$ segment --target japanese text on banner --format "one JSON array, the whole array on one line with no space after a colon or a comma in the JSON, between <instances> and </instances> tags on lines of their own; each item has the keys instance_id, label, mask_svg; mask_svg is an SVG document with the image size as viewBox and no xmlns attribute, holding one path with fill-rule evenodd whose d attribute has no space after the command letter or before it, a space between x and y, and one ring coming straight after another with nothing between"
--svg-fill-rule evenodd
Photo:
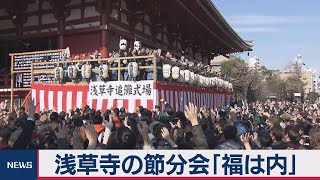
<instances>
[{"instance_id":1,"label":"japanese text on banner","mask_svg":"<svg viewBox=\"0 0 320 180\"><path fill-rule=\"evenodd\" d=\"M135 81L137 82L129 81L111 81L109 82L91 82L89 85L89 98L92 99L142 99L140 98L149 99L153 99L153 81Z\"/></svg>"},{"instance_id":2,"label":"japanese text on banner","mask_svg":"<svg viewBox=\"0 0 320 180\"><path fill-rule=\"evenodd\" d=\"M172 152L166 151L138 151L129 153L125 151L91 151L93 152L83 151L40 151L40 176L95 176L148 176L152 175L167 176L284 176L303 175L308 172L297 169L296 161L305 157L298 153L274 152L256 152L252 153L234 152L219 152L203 151L199 152L191 151L177 151ZM50 163L50 166L43 166L43 163Z\"/></svg>"}]
</instances>

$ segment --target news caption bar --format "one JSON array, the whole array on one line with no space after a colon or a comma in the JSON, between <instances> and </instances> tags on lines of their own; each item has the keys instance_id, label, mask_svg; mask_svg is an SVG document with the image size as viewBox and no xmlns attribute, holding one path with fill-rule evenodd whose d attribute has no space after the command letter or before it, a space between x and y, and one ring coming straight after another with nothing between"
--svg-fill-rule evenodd
<instances>
[{"instance_id":1,"label":"news caption bar","mask_svg":"<svg viewBox=\"0 0 320 180\"><path fill-rule=\"evenodd\" d=\"M227 176L270 177L289 176L312 177L320 176L319 166L315 166L311 163L320 159L320 151L239 151L214 151L210 150L192 151L181 150L171 151L161 151L157 150L147 151L129 151L124 150L118 151L107 150L93 151L64 151L66 150L50 151L39 151L39 177L84 177L88 176L93 177L147 177L151 176L190 177L222 177Z\"/></svg>"}]
</instances>

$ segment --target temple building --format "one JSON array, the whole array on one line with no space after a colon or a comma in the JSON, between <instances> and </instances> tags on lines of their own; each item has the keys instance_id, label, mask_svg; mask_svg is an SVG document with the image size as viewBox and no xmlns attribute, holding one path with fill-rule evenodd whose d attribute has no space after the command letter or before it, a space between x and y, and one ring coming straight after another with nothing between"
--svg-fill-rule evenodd
<instances>
[{"instance_id":1,"label":"temple building","mask_svg":"<svg viewBox=\"0 0 320 180\"><path fill-rule=\"evenodd\" d=\"M142 46L147 48L160 49L164 52L169 52L176 56L183 55L193 61L209 64L210 59L216 56L242 52L251 50L253 44L242 39L230 26L218 10L211 0L90 0L2 0L0 3L0 66L3 74L11 72L9 53L59 49L70 47L72 56L83 54L91 54L96 50L102 53L103 57L108 57L108 52L117 51L120 37L125 38L128 42L128 46L132 48L135 38L142 42ZM10 78L1 78L0 85L0 89L9 89L8 82ZM4 95L10 95L5 92L0 92Z\"/></svg>"}]
</instances>

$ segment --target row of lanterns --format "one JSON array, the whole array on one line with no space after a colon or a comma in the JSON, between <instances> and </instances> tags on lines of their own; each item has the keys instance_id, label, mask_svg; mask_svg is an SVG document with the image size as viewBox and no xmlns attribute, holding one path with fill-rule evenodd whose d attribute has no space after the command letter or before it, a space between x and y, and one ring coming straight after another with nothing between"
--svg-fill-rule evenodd
<instances>
[{"instance_id":1,"label":"row of lanterns","mask_svg":"<svg viewBox=\"0 0 320 180\"><path fill-rule=\"evenodd\" d=\"M163 76L166 80L167 79L171 78L178 81L178 82L199 85L203 87L217 87L227 89L233 89L233 85L227 81L217 77L206 77L195 73L189 70L183 70L178 67L179 66L170 67L172 66L168 64L164 64L166 65L163 65Z\"/></svg>"},{"instance_id":2,"label":"row of lanterns","mask_svg":"<svg viewBox=\"0 0 320 180\"><path fill-rule=\"evenodd\" d=\"M92 70L91 65L87 64L82 65L82 67L79 63L76 65L72 65L68 66L67 74L70 79L74 80L77 78L78 74L78 72L81 72L81 76L85 79L90 79ZM133 78L136 78L138 74L138 70L139 68L137 63L135 62L130 62L128 65L128 75ZM99 66L99 75L101 79L106 80L109 76L109 67L107 64L103 64ZM62 67L57 67L54 69L54 73L55 81L62 82L64 75L64 71Z\"/></svg>"},{"instance_id":3,"label":"row of lanterns","mask_svg":"<svg viewBox=\"0 0 320 180\"><path fill-rule=\"evenodd\" d=\"M163 78L167 79L171 78L181 83L187 83L197 85L204 87L217 87L227 89L231 89L233 88L232 84L227 81L221 79L217 77L206 77L195 73L189 70L183 70L176 66L172 67L168 63L163 66ZM81 71L81 74L84 79L90 79L92 70L91 65L85 64L80 68L79 64L75 65L70 65L68 68L68 77L73 80L77 78L78 71ZM128 75L133 78L136 78L138 74L139 68L138 64L135 62L130 62L127 67L128 67ZM101 79L106 80L109 76L109 67L106 63L99 66L99 75ZM64 72L62 67L56 67L54 71L56 81L60 82L63 80Z\"/></svg>"}]
</instances>

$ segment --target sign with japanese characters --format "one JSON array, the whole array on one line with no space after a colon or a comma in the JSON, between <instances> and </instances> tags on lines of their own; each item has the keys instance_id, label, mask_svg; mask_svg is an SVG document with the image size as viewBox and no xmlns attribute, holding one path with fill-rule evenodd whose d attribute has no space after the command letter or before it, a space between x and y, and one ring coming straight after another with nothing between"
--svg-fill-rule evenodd
<instances>
[{"instance_id":1,"label":"sign with japanese characters","mask_svg":"<svg viewBox=\"0 0 320 180\"><path fill-rule=\"evenodd\" d=\"M42 51L44 52L38 51L39 52L30 53L22 54L24 53L18 54L13 56L13 69L14 71L25 70L31 70L31 63L48 62L53 62L61 60L62 54L62 50L57 51L55 50L51 51L53 52L47 51ZM35 66L34 65L34 69L50 69L54 68L54 65L52 64L40 64Z\"/></svg>"},{"instance_id":2,"label":"sign with japanese characters","mask_svg":"<svg viewBox=\"0 0 320 180\"><path fill-rule=\"evenodd\" d=\"M137 82L131 81L111 81L107 82L91 82L89 85L89 99L126 99L153 99L153 81L135 81Z\"/></svg>"},{"instance_id":3,"label":"sign with japanese characters","mask_svg":"<svg viewBox=\"0 0 320 180\"><path fill-rule=\"evenodd\" d=\"M211 177L238 176L254 177L258 176L263 177L271 176L275 177L290 176L315 176L320 175L318 167L312 166L308 163L320 158L319 150L306 153L306 151L268 151L264 150L250 151L214 151L204 150L200 151L188 150L161 151L155 150L128 150L114 151L110 150L92 151L72 151L59 150L55 151L39 151L39 176L50 177L80 177L89 176L90 178L97 177L127 177L131 176L138 177L150 176L175 177L179 176L190 177Z\"/></svg>"},{"instance_id":4,"label":"sign with japanese characters","mask_svg":"<svg viewBox=\"0 0 320 180\"><path fill-rule=\"evenodd\" d=\"M54 50L50 51L40 51L24 53L13 54L12 57L12 64L14 76L14 85L13 83L14 88L30 88L31 86L31 65L32 63L49 62L54 62L59 61L63 58L62 57L63 50ZM40 74L34 74L34 82L37 83L50 83L54 82L54 75L51 73L44 73ZM55 67L54 66L53 64L37 64L39 65L34 65L33 69L36 70L51 70Z\"/></svg>"}]
</instances>

